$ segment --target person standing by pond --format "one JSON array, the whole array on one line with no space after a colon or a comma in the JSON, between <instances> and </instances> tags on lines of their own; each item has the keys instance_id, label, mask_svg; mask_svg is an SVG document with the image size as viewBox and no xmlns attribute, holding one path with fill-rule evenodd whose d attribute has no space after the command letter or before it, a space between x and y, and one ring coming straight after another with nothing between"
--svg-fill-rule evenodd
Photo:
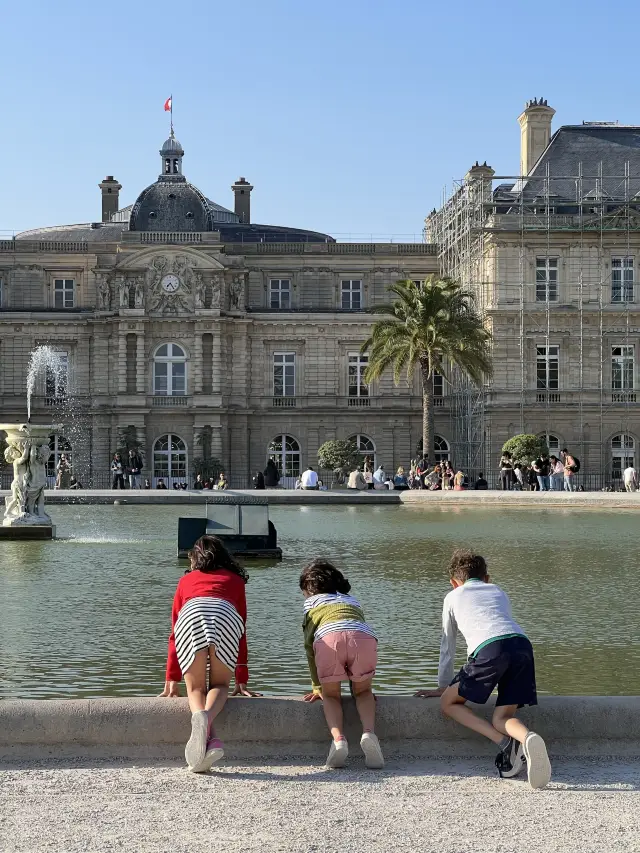
<instances>
[{"instance_id":1,"label":"person standing by pond","mask_svg":"<svg viewBox=\"0 0 640 853\"><path fill-rule=\"evenodd\" d=\"M360 603L350 595L351 586L342 573L328 561L317 559L310 563L301 574L299 584L305 598L303 627L305 647L312 681L312 692L304 696L304 702L314 702L322 699L325 718L333 739L325 766L333 769L343 767L348 756L348 744L344 735L341 693L341 681L350 681L357 711L363 728L360 744L365 756L366 767L377 769L384 767L384 760L378 739L375 734L375 699L371 689L377 663L377 641L374 631L366 622Z\"/></svg>"},{"instance_id":2,"label":"person standing by pond","mask_svg":"<svg viewBox=\"0 0 640 853\"><path fill-rule=\"evenodd\" d=\"M191 735L185 749L185 758L191 772L206 772L224 756L224 746L214 733L213 722L226 704L231 680L235 673L236 685L232 695L255 697L261 695L248 689L248 655L246 637L247 612L245 586L249 578L246 572L228 552L218 537L205 535L196 541L189 555L190 567L178 583L172 607L172 628L169 640L165 687L160 696L168 698L180 696L178 683L184 677L191 714Z\"/></svg>"},{"instance_id":3,"label":"person standing by pond","mask_svg":"<svg viewBox=\"0 0 640 853\"><path fill-rule=\"evenodd\" d=\"M562 461L555 455L551 455L550 460L551 465L550 482L552 491L563 491L564 471L564 466Z\"/></svg>"},{"instance_id":4,"label":"person standing by pond","mask_svg":"<svg viewBox=\"0 0 640 853\"><path fill-rule=\"evenodd\" d=\"M129 487L132 489L140 489L140 482L141 472L143 465L143 460L138 450L130 449L129 451L127 463L127 470L129 481Z\"/></svg>"},{"instance_id":5,"label":"person standing by pond","mask_svg":"<svg viewBox=\"0 0 640 853\"><path fill-rule=\"evenodd\" d=\"M71 486L71 467L65 453L61 453L57 467L56 465L56 479L55 488L56 490L69 489Z\"/></svg>"},{"instance_id":6,"label":"person standing by pond","mask_svg":"<svg viewBox=\"0 0 640 853\"><path fill-rule=\"evenodd\" d=\"M519 707L537 704L534 658L531 644L521 628L512 618L510 601L505 592L490 581L485 560L482 556L466 550L458 550L453 553L449 569L452 591L445 597L442 620L443 628L438 676L439 690L419 690L415 695L426 698L441 695L442 712L462 725L486 737L500 748L495 762L501 778L513 778L520 773L525 762L531 787L535 789L545 787L551 779L551 768L544 740L537 734L527 729L516 716ZM465 703L485 704L496 687L498 692L491 723L475 714ZM463 635L467 643L468 661L453 679L457 632Z\"/></svg>"},{"instance_id":7,"label":"person standing by pond","mask_svg":"<svg viewBox=\"0 0 640 853\"><path fill-rule=\"evenodd\" d=\"M575 491L575 476L580 469L580 465L577 459L569 453L567 448L563 448L561 452L561 457L564 464L564 490L570 492Z\"/></svg>"},{"instance_id":8,"label":"person standing by pond","mask_svg":"<svg viewBox=\"0 0 640 853\"><path fill-rule=\"evenodd\" d=\"M266 489L277 488L280 480L280 473L272 457L268 461L263 473L265 486Z\"/></svg>"},{"instance_id":9,"label":"person standing by pond","mask_svg":"<svg viewBox=\"0 0 640 853\"><path fill-rule=\"evenodd\" d=\"M637 472L632 463L630 463L623 473L623 480L626 492L636 492L638 483L638 479Z\"/></svg>"},{"instance_id":10,"label":"person standing by pond","mask_svg":"<svg viewBox=\"0 0 640 853\"><path fill-rule=\"evenodd\" d=\"M112 489L118 489L116 488L125 489L124 476L124 465L120 453L116 452L113 457L111 465L112 485Z\"/></svg>"},{"instance_id":11,"label":"person standing by pond","mask_svg":"<svg viewBox=\"0 0 640 853\"><path fill-rule=\"evenodd\" d=\"M507 451L502 454L499 465L500 471L500 481L502 490L509 490L511 489L513 474L513 469L512 456L510 452Z\"/></svg>"}]
</instances>

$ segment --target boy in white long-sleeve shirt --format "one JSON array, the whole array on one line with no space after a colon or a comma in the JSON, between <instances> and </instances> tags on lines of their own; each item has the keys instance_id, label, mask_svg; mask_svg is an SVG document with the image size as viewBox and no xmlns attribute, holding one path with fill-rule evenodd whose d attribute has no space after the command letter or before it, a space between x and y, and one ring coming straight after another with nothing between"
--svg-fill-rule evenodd
<instances>
[{"instance_id":1,"label":"boy in white long-sleeve shirt","mask_svg":"<svg viewBox=\"0 0 640 853\"><path fill-rule=\"evenodd\" d=\"M538 735L528 730L515 715L520 706L537 704L534 659L531 644L521 628L512 618L510 601L505 592L490 581L484 557L465 550L456 550L453 555L450 566L450 580L453 590L445 597L443 611L443 635L441 645L437 691L421 690L415 695L425 697L440 695L443 713L465 726L488 738L501 747L495 762L501 777L512 778L520 772L526 762L530 786L534 788L544 787L550 781L551 769L544 740ZM468 701L483 705L497 686L498 694L491 723L478 716L464 704ZM453 679L457 631L464 635L468 650L468 661Z\"/></svg>"}]
</instances>

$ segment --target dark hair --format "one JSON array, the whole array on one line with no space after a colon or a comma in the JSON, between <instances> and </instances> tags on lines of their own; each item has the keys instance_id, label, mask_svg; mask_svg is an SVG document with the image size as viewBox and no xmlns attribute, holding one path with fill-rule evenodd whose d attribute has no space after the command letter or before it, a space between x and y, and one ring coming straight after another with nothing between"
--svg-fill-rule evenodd
<instances>
[{"instance_id":1,"label":"dark hair","mask_svg":"<svg viewBox=\"0 0 640 853\"><path fill-rule=\"evenodd\" d=\"M208 535L204 535L197 540L188 554L191 566L185 573L193 570L197 570L207 573L212 573L220 569L225 569L234 573L243 579L245 583L249 580L249 576L245 569L239 564L229 552L219 537Z\"/></svg>"},{"instance_id":2,"label":"dark hair","mask_svg":"<svg viewBox=\"0 0 640 853\"><path fill-rule=\"evenodd\" d=\"M484 558L470 550L462 549L457 549L453 553L449 567L450 578L465 582L470 579L483 579L487 574L487 565Z\"/></svg>"},{"instance_id":3,"label":"dark hair","mask_svg":"<svg viewBox=\"0 0 640 853\"><path fill-rule=\"evenodd\" d=\"M333 594L338 593L347 594L351 589L350 583L338 569L331 563L322 559L315 559L302 570L299 582L301 590L312 595L326 593Z\"/></svg>"}]
</instances>

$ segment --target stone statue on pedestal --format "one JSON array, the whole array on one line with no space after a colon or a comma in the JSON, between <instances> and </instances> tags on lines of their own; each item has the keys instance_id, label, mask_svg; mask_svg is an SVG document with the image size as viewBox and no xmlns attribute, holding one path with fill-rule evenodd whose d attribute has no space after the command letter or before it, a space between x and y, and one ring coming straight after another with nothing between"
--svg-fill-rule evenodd
<instances>
[{"instance_id":1,"label":"stone statue on pedestal","mask_svg":"<svg viewBox=\"0 0 640 853\"><path fill-rule=\"evenodd\" d=\"M5 498L5 509L3 526L34 525L42 525L51 526L51 519L44 510L44 490L47 484L45 466L51 452L48 441L48 432L53 427L32 427L27 424L19 426L6 424L1 426L7 433L7 447L4 455L7 462L13 465L13 480L11 486L11 495Z\"/></svg>"}]
</instances>

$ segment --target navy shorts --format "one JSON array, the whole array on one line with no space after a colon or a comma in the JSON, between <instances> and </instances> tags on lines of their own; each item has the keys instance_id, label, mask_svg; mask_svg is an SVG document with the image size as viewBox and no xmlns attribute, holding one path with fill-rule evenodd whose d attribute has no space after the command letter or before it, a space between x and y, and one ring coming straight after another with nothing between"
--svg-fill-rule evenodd
<instances>
[{"instance_id":1,"label":"navy shorts","mask_svg":"<svg viewBox=\"0 0 640 853\"><path fill-rule=\"evenodd\" d=\"M537 697L533 651L529 638L522 636L516 636L497 640L482 647L478 652L471 656L455 677L451 684L458 684L458 694L469 701L479 704L485 704L497 685L498 690L496 706L513 705L537 705Z\"/></svg>"}]
</instances>

